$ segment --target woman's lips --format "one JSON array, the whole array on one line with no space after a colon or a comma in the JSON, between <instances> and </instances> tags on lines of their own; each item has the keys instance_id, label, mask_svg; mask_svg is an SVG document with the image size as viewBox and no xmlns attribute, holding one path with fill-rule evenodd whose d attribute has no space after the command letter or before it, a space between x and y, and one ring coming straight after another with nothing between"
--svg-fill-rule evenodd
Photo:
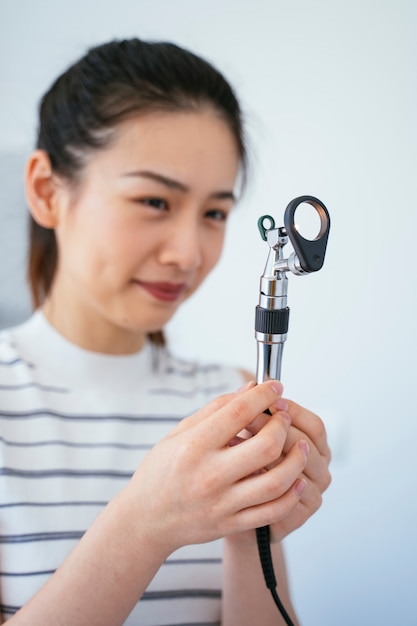
<instances>
[{"instance_id":1,"label":"woman's lips","mask_svg":"<svg viewBox=\"0 0 417 626\"><path fill-rule=\"evenodd\" d=\"M135 281L150 294L155 298L162 301L169 302L174 302L180 298L186 289L187 285L184 283L152 282Z\"/></svg>"}]
</instances>

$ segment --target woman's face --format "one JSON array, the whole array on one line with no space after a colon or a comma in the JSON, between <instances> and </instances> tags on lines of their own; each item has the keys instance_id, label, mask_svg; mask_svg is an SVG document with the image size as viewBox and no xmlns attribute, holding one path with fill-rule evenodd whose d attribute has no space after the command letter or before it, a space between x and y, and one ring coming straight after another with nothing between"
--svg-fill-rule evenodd
<instances>
[{"instance_id":1,"label":"woman's face","mask_svg":"<svg viewBox=\"0 0 417 626\"><path fill-rule=\"evenodd\" d=\"M124 122L118 127L111 145L93 154L86 164L77 187L60 186L57 196L58 222L55 230L58 244L58 266L51 292L44 309L50 322L69 339L89 350L114 353L130 352L139 349L146 333L161 329L183 301L195 291L219 259L223 245L226 221L234 202L234 189L239 166L239 158L235 139L226 123L211 111L150 114Z\"/></svg>"}]
</instances>

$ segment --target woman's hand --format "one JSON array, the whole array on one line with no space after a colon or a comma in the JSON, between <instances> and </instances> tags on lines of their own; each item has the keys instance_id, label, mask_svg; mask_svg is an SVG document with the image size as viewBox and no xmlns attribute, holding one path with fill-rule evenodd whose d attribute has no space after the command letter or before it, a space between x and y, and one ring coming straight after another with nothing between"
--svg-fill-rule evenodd
<instances>
[{"instance_id":1,"label":"woman's hand","mask_svg":"<svg viewBox=\"0 0 417 626\"><path fill-rule=\"evenodd\" d=\"M328 444L324 424L318 416L292 401L282 399L278 404L289 416L291 423L283 449L283 455L273 463L265 466L265 470L269 472L281 464L296 445L308 445L307 462L299 478L303 481L303 487L299 486L300 498L295 507L290 510L286 518L271 520L270 532L272 542L278 542L291 532L299 527L313 514L317 511L322 502L322 494L330 484L331 480L329 469L331 454ZM266 415L261 415L249 426L249 430L253 435L266 426L265 422L270 418Z\"/></svg>"},{"instance_id":2,"label":"woman's hand","mask_svg":"<svg viewBox=\"0 0 417 626\"><path fill-rule=\"evenodd\" d=\"M294 424L291 445L288 441L290 422L287 414L277 411L283 386L275 380L247 387L242 392L221 397L180 423L171 433L154 447L137 470L128 488L141 532L158 539L160 549L168 555L182 545L203 542L273 523L276 535L282 535L288 524L299 525L305 515L304 510L312 507L310 495L305 504L300 505L300 492L304 482L301 478L305 472L306 479L312 483L320 472L315 461L307 470L306 440L314 448L315 436L305 424L307 415L298 415L295 404L291 411ZM228 445L238 433L255 421L257 425L253 436L238 446ZM262 414L270 406L276 413L264 420ZM301 437L304 428L309 435Z\"/></svg>"}]
</instances>

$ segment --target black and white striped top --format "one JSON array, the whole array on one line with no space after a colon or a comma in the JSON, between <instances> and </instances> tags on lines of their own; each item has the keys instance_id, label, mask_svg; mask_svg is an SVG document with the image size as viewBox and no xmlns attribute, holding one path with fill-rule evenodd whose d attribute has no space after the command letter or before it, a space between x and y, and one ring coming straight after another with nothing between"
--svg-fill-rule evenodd
<instances>
[{"instance_id":1,"label":"black and white striped top","mask_svg":"<svg viewBox=\"0 0 417 626\"><path fill-rule=\"evenodd\" d=\"M67 342L48 323L40 311L23 325L0 333L0 596L3 618L8 619L41 587L69 553L109 500L125 485L148 450L183 418L218 395L238 388L242 381L238 370L222 366L202 366L172 357L167 351L148 344L139 354L124 356L108 356L85 351ZM145 626L192 625L219 624L221 595L221 541L208 544L185 547L172 555L162 567L125 624Z\"/></svg>"}]
</instances>

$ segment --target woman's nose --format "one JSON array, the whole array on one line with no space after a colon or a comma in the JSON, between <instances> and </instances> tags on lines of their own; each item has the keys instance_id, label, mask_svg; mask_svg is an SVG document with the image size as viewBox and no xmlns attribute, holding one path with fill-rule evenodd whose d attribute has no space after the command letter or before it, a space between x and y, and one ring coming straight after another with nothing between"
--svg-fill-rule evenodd
<instances>
[{"instance_id":1,"label":"woman's nose","mask_svg":"<svg viewBox=\"0 0 417 626\"><path fill-rule=\"evenodd\" d=\"M187 272L195 270L199 268L202 262L202 258L201 233L198 224L184 220L172 225L169 229L164 239L164 243L161 249L159 257L161 264L170 265L175 265L182 271Z\"/></svg>"}]
</instances>

